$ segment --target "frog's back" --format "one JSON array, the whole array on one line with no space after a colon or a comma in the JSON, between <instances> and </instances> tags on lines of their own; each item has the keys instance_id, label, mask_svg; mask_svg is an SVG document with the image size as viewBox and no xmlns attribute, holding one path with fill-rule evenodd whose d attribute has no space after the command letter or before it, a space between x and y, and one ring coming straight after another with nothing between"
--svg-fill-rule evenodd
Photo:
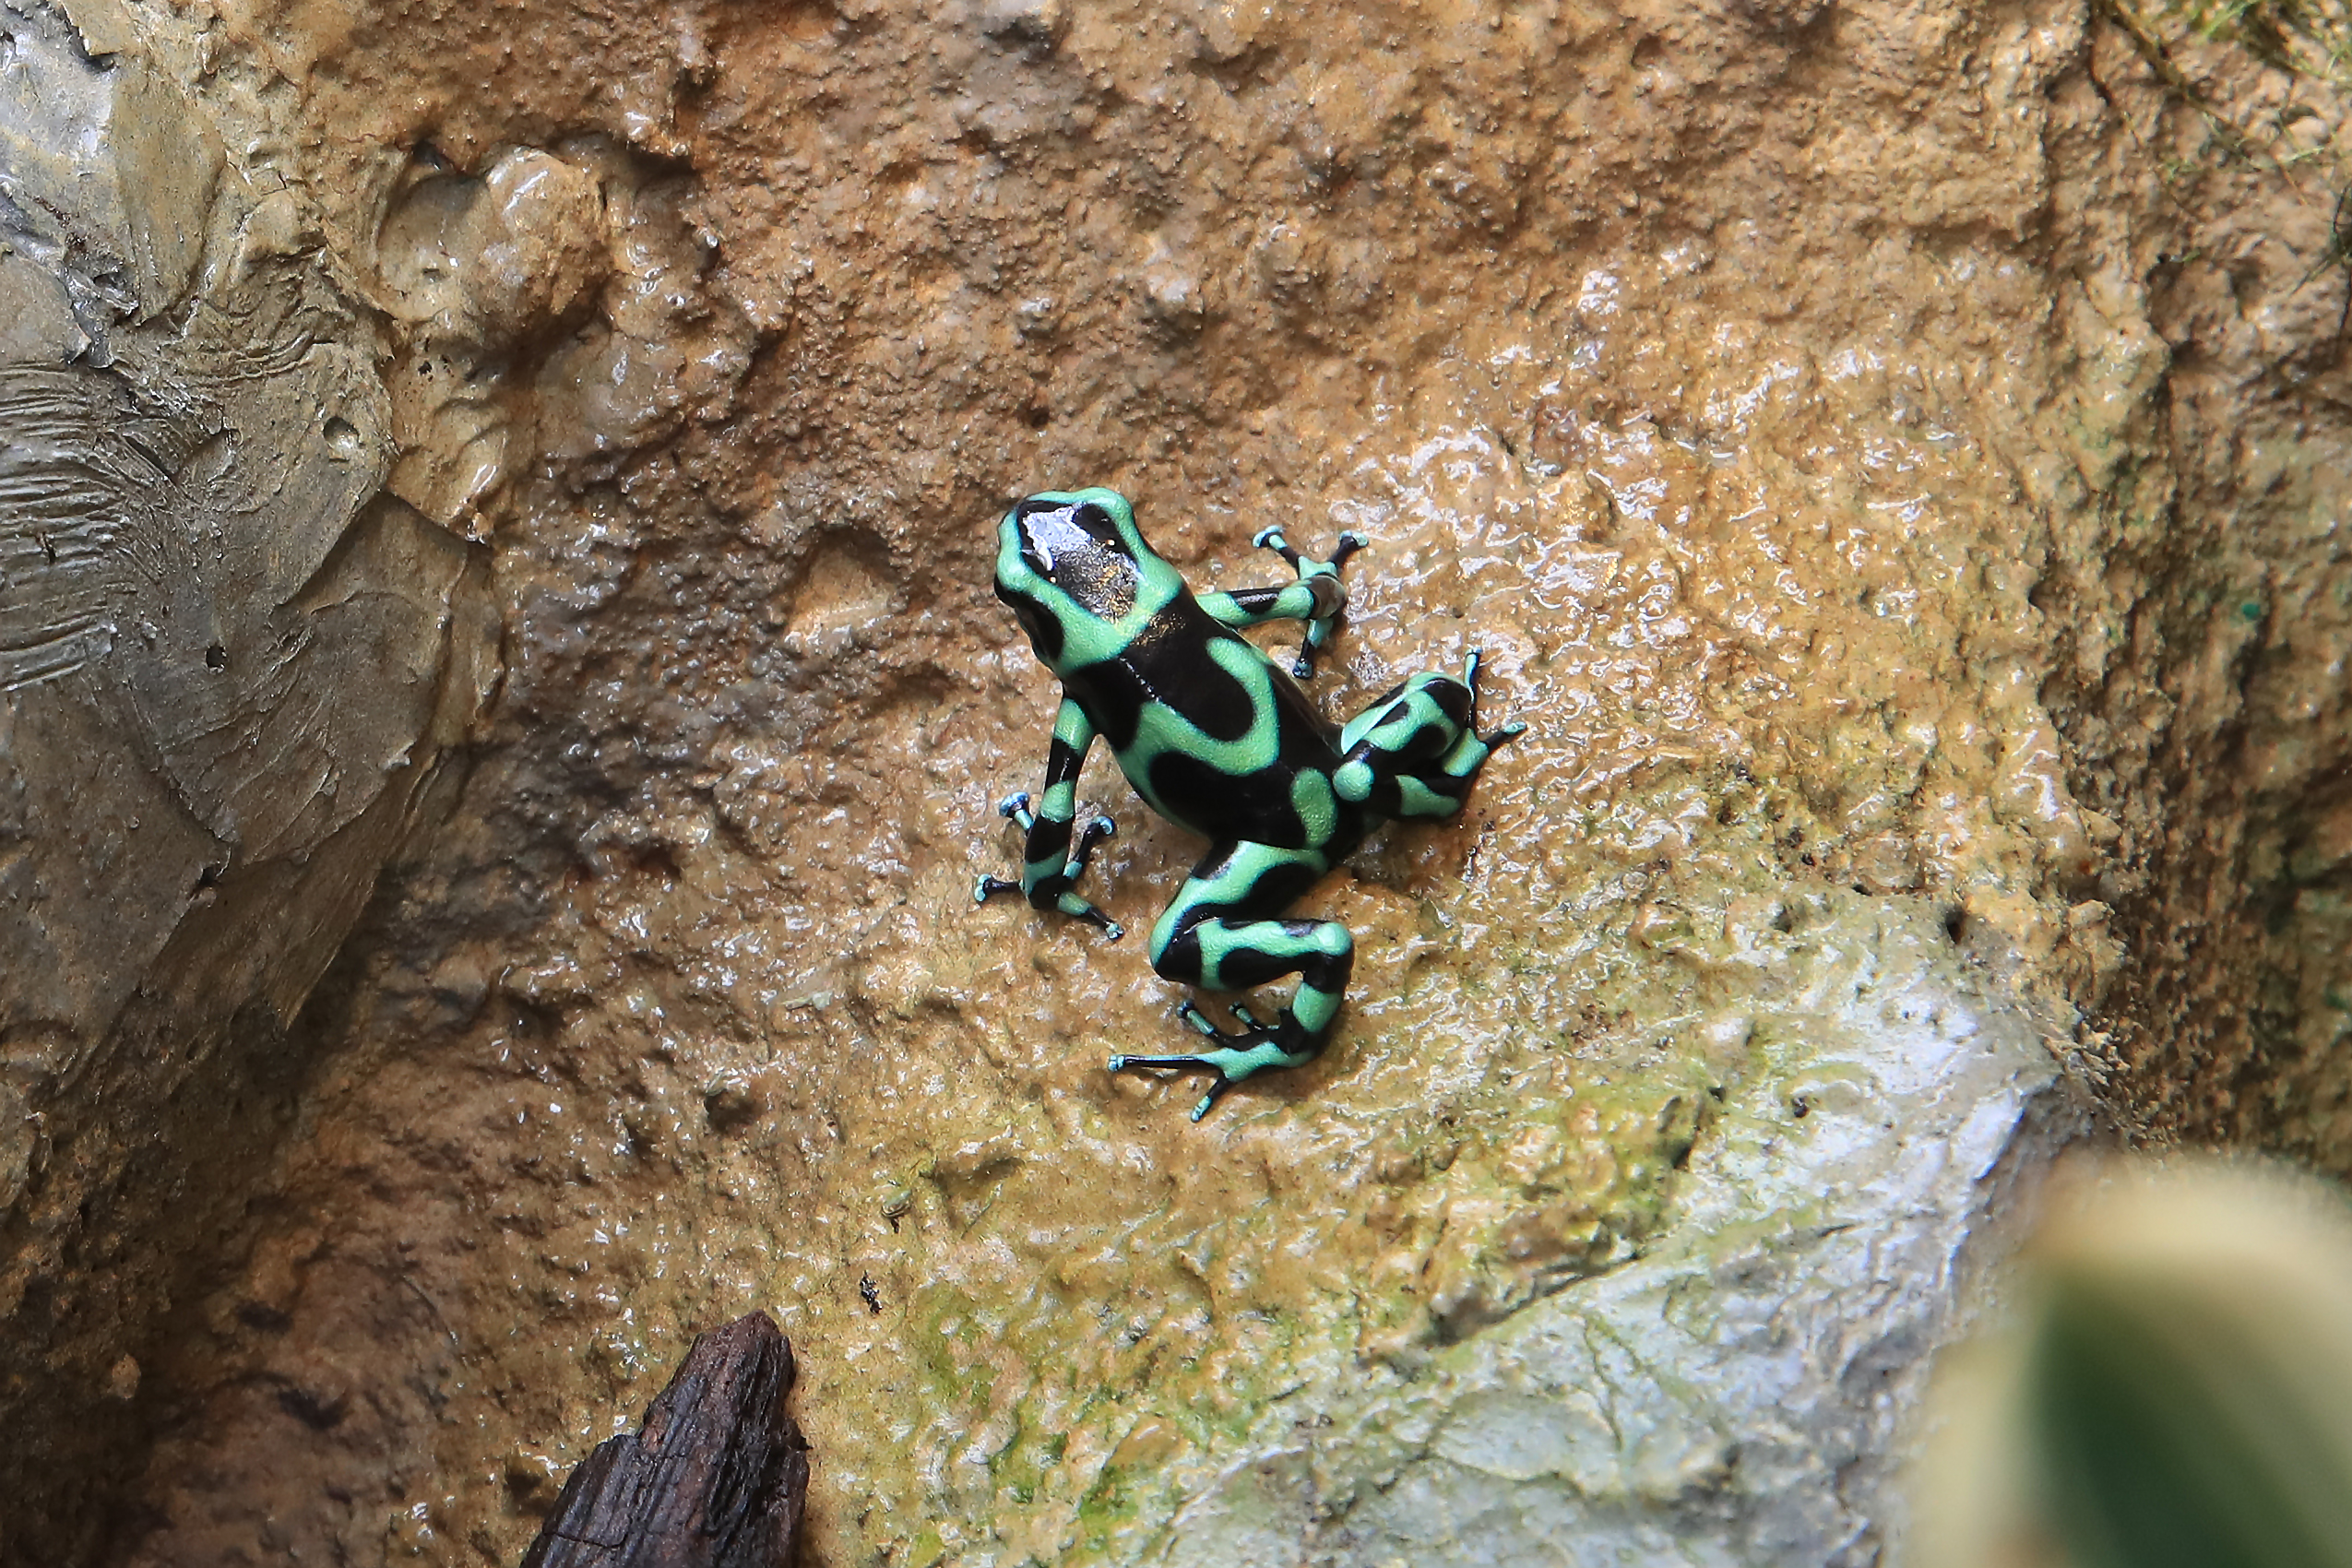
<instances>
[{"instance_id":1,"label":"frog's back","mask_svg":"<svg viewBox=\"0 0 2352 1568\"><path fill-rule=\"evenodd\" d=\"M1246 640L1209 617L1187 593L1163 609L1117 656L1069 671L1064 684L1112 750L1129 781L1158 814L1218 842L1250 841L1287 848L1322 848L1331 837L1330 823L1307 821L1301 805L1320 816L1329 791L1309 787L1302 803L1298 780L1305 774L1324 781L1337 765L1336 731L1320 716L1294 680Z\"/></svg>"}]
</instances>

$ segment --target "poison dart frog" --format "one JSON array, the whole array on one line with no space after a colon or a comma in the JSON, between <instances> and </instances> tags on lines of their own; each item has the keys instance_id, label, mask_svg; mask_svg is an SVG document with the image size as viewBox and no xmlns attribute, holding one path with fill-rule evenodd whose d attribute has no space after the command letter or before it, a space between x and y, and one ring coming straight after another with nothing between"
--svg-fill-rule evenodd
<instances>
[{"instance_id":1,"label":"poison dart frog","mask_svg":"<svg viewBox=\"0 0 2352 1568\"><path fill-rule=\"evenodd\" d=\"M1002 519L993 586L1063 690L1039 801L1016 793L998 807L1028 835L1020 878L980 877L974 901L1017 891L1040 911L1057 909L1121 936L1121 928L1073 889L1097 845L1114 831L1108 816L1092 817L1072 843L1077 778L1092 742L1103 738L1133 789L1160 815L1209 839L1212 847L1152 930L1149 958L1160 977L1209 991L1239 991L1298 974L1296 991L1270 1023L1234 1004L1240 1031L1222 1030L1188 1000L1179 1016L1215 1044L1198 1053L1111 1056L1109 1069L1203 1069L1214 1076L1191 1115L1196 1123L1227 1090L1258 1072L1309 1063L1328 1039L1353 963L1353 937L1341 922L1285 917L1286 910L1386 819L1453 816L1492 749L1524 731L1517 722L1481 735L1473 723L1479 654L1471 652L1462 678L1419 672L1336 729L1319 715L1298 683L1235 630L1282 618L1307 624L1294 674L1308 679L1348 600L1339 565L1366 540L1348 532L1326 561L1304 557L1272 526L1253 541L1283 556L1296 580L1276 587L1195 595L1139 533L1129 501L1108 488L1030 495Z\"/></svg>"}]
</instances>

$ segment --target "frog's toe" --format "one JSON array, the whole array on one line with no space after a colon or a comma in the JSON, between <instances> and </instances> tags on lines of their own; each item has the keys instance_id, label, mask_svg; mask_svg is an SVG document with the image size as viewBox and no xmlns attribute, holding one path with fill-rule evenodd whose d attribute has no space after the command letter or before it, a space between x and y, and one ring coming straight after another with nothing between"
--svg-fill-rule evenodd
<instances>
[{"instance_id":1,"label":"frog's toe","mask_svg":"<svg viewBox=\"0 0 2352 1568\"><path fill-rule=\"evenodd\" d=\"M976 882L974 891L974 904L983 904L992 897L1004 893L1018 893L1022 891L1018 882L990 875L980 875Z\"/></svg>"},{"instance_id":2,"label":"frog's toe","mask_svg":"<svg viewBox=\"0 0 2352 1568\"><path fill-rule=\"evenodd\" d=\"M1514 720L1479 737L1479 742L1491 750L1515 740L1526 732L1527 725L1521 721Z\"/></svg>"},{"instance_id":3,"label":"frog's toe","mask_svg":"<svg viewBox=\"0 0 2352 1568\"><path fill-rule=\"evenodd\" d=\"M1294 678L1302 681L1311 680L1315 672L1315 659L1317 655L1327 651L1331 641L1332 619L1311 622L1299 651L1290 667L1290 671Z\"/></svg>"},{"instance_id":4,"label":"frog's toe","mask_svg":"<svg viewBox=\"0 0 2352 1568\"><path fill-rule=\"evenodd\" d=\"M1074 893L1064 891L1055 902L1055 906L1062 913L1097 926L1105 932L1110 940L1115 941L1123 936L1123 928L1092 904Z\"/></svg>"},{"instance_id":5,"label":"frog's toe","mask_svg":"<svg viewBox=\"0 0 2352 1568\"><path fill-rule=\"evenodd\" d=\"M1229 1037L1193 1003L1188 1000L1179 1004L1177 1015L1180 1020L1205 1036L1220 1040Z\"/></svg>"},{"instance_id":6,"label":"frog's toe","mask_svg":"<svg viewBox=\"0 0 2352 1568\"><path fill-rule=\"evenodd\" d=\"M1174 1053L1148 1055L1114 1054L1108 1058L1108 1070L1115 1073L1138 1069L1194 1069L1218 1071L1210 1054Z\"/></svg>"},{"instance_id":7,"label":"frog's toe","mask_svg":"<svg viewBox=\"0 0 2352 1568\"><path fill-rule=\"evenodd\" d=\"M1218 1099L1232 1086L1233 1080L1220 1076L1214 1080L1208 1089L1189 1113L1189 1120L1195 1123L1200 1123Z\"/></svg>"},{"instance_id":8,"label":"frog's toe","mask_svg":"<svg viewBox=\"0 0 2352 1568\"><path fill-rule=\"evenodd\" d=\"M1028 792L1024 790L1012 793L999 802L996 808L999 814L1009 819L1029 807L1030 798Z\"/></svg>"},{"instance_id":9,"label":"frog's toe","mask_svg":"<svg viewBox=\"0 0 2352 1568\"><path fill-rule=\"evenodd\" d=\"M1076 844L1067 861L1065 872L1074 880L1087 865L1096 848L1100 842L1116 835L1116 824L1107 815L1099 814L1087 822L1081 830Z\"/></svg>"},{"instance_id":10,"label":"frog's toe","mask_svg":"<svg viewBox=\"0 0 2352 1568\"><path fill-rule=\"evenodd\" d=\"M1224 1045L1247 1050L1275 1038L1276 1028L1258 1019L1244 1003L1236 1002L1229 1004L1229 1010L1243 1028L1238 1031L1229 1031L1220 1028L1196 1004L1188 1000L1179 1004L1177 1014L1179 1019L1201 1034Z\"/></svg>"}]
</instances>

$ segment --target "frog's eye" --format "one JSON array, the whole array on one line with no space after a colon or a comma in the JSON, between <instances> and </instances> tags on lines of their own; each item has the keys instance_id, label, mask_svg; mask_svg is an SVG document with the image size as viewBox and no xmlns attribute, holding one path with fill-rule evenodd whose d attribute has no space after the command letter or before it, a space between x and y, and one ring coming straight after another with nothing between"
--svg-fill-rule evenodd
<instances>
[{"instance_id":1,"label":"frog's eye","mask_svg":"<svg viewBox=\"0 0 2352 1568\"><path fill-rule=\"evenodd\" d=\"M1127 547L1108 510L1094 503L1085 503L1073 509L1073 520L1076 527L1099 544L1123 557L1128 553Z\"/></svg>"}]
</instances>

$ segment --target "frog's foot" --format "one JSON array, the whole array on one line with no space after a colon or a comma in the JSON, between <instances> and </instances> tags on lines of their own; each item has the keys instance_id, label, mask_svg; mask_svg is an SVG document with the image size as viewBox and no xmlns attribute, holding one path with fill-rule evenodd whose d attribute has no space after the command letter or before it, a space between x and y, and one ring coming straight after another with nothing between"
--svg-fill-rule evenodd
<instances>
[{"instance_id":1,"label":"frog's foot","mask_svg":"<svg viewBox=\"0 0 2352 1568\"><path fill-rule=\"evenodd\" d=\"M1207 1090L1189 1114L1196 1123L1229 1088L1261 1070L1300 1066L1314 1058L1314 1049L1295 1049L1286 1043L1279 1029L1262 1025L1243 1007L1236 1004L1231 1011L1248 1027L1234 1034L1220 1029L1192 1003L1182 1004L1178 1016L1194 1029L1219 1043L1219 1048L1203 1052L1146 1056L1114 1055L1108 1060L1111 1072L1162 1068L1208 1071L1216 1075Z\"/></svg>"},{"instance_id":2,"label":"frog's foot","mask_svg":"<svg viewBox=\"0 0 2352 1568\"><path fill-rule=\"evenodd\" d=\"M1336 572L1352 553L1368 546L1369 537L1352 530L1342 532L1332 556L1321 563L1305 556L1289 542L1281 525L1274 524L1261 529L1252 538L1254 546L1274 551L1294 568L1301 578L1323 572Z\"/></svg>"},{"instance_id":3,"label":"frog's foot","mask_svg":"<svg viewBox=\"0 0 2352 1568\"><path fill-rule=\"evenodd\" d=\"M1074 893L1065 891L1054 902L1053 907L1062 913L1097 926L1104 931L1109 940L1117 941L1123 937L1123 928L1089 902ZM974 891L974 905L981 904L999 895L1011 894L1028 897L1019 881L983 874L977 879Z\"/></svg>"},{"instance_id":4,"label":"frog's foot","mask_svg":"<svg viewBox=\"0 0 2352 1568\"><path fill-rule=\"evenodd\" d=\"M1109 816L1099 814L1083 825L1075 846L1061 867L1060 877L1063 888L1051 905L1060 912L1098 926L1114 942L1123 937L1124 929L1087 900L1068 889L1085 871L1098 844L1115 834L1115 823ZM1010 893L1030 897L1030 882L981 874L975 883L974 904L983 904L992 897ZM1009 796L997 805L999 814L1028 831L1036 817L1026 791Z\"/></svg>"},{"instance_id":5,"label":"frog's foot","mask_svg":"<svg viewBox=\"0 0 2352 1568\"><path fill-rule=\"evenodd\" d=\"M1352 530L1342 532L1329 558L1320 561L1305 556L1289 542L1280 525L1269 525L1253 536L1253 545L1274 551L1293 567L1301 582L1326 577L1338 587L1340 567L1351 554L1370 545L1368 536ZM1337 620L1345 606L1345 591L1340 592L1329 612L1309 618L1301 650L1291 666L1292 676L1301 680L1313 679L1314 658L1327 649L1335 635Z\"/></svg>"}]
</instances>

